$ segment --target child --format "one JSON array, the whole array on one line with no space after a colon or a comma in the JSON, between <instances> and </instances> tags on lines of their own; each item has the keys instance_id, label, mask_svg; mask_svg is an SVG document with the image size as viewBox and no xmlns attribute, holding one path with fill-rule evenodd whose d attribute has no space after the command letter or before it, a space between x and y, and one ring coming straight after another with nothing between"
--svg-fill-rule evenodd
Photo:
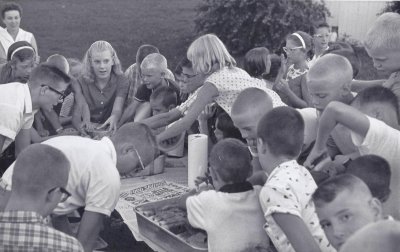
<instances>
[{"instance_id":1,"label":"child","mask_svg":"<svg viewBox=\"0 0 400 252\"><path fill-rule=\"evenodd\" d=\"M29 43L25 41L21 41L13 43L9 48L7 55L7 61L5 65L0 66L0 84L15 82L26 83L35 64L35 51L33 47Z\"/></svg>"},{"instance_id":2,"label":"child","mask_svg":"<svg viewBox=\"0 0 400 252\"><path fill-rule=\"evenodd\" d=\"M244 70L249 73L249 75L255 78L257 78L264 81L265 83L267 88L272 89L273 83L269 82L265 78L270 72L271 65L271 61L270 54L268 49L264 47L258 47L250 50L246 53L244 60Z\"/></svg>"},{"instance_id":3,"label":"child","mask_svg":"<svg viewBox=\"0 0 400 252\"><path fill-rule=\"evenodd\" d=\"M341 252L353 252L357 251L370 252L398 252L400 245L400 223L396 221L388 220L384 220L368 225L360 230L351 237L343 246Z\"/></svg>"},{"instance_id":4,"label":"child","mask_svg":"<svg viewBox=\"0 0 400 252\"><path fill-rule=\"evenodd\" d=\"M260 162L262 167L268 178L260 194L260 203L263 209L266 222L264 227L268 235L278 251L335 251L329 244L320 226L311 197L317 186L310 173L305 167L299 165L296 160L299 155L303 145L304 137L304 122L299 112L292 108L288 107L281 107L273 109L262 117L258 124L257 131L257 148Z\"/></svg>"},{"instance_id":5,"label":"child","mask_svg":"<svg viewBox=\"0 0 400 252\"><path fill-rule=\"evenodd\" d=\"M271 91L257 81L257 83L243 70L236 67L236 62L227 50L225 46L219 38L212 34L206 34L196 39L190 46L187 53L187 57L192 63L195 74L203 74L206 78L204 84L200 89L195 101L191 105L186 115L168 129L157 136L158 142L163 144L164 141L180 134L189 128L203 110L207 104L215 102L221 107L230 115L233 102L240 92L247 88L256 87L262 89L267 93ZM274 106L284 105L280 100L274 100Z\"/></svg>"},{"instance_id":6,"label":"child","mask_svg":"<svg viewBox=\"0 0 400 252\"><path fill-rule=\"evenodd\" d=\"M372 194L372 196L378 199L383 203L383 207L385 208L385 203L390 195L390 188L391 170L389 165L387 161L381 157L374 155L365 155L358 158L350 162L346 170L346 174L351 174L363 180L369 188Z\"/></svg>"},{"instance_id":7,"label":"child","mask_svg":"<svg viewBox=\"0 0 400 252\"><path fill-rule=\"evenodd\" d=\"M320 114L331 101L339 101L349 105L354 98L351 92L351 83L353 76L352 68L350 62L345 57L332 54L328 54L319 58L316 64L311 68L307 74L307 85L312 99L313 105ZM331 136L327 144L329 156L333 158L336 158L338 163L343 164L353 157L353 159L359 156L357 149L351 141L350 138L350 131L339 125L331 132Z\"/></svg>"},{"instance_id":8,"label":"child","mask_svg":"<svg viewBox=\"0 0 400 252\"><path fill-rule=\"evenodd\" d=\"M267 248L269 247L269 240L262 227L263 213L258 201L259 194L261 186L253 186L245 180L252 174L251 163L251 156L245 145L238 140L229 138L221 141L216 144L210 154L210 171L213 183L216 190L211 190L202 192L198 195L187 198L186 203L189 223L194 227L202 229L206 231L208 236L208 247L209 251L240 251L252 244L260 245Z\"/></svg>"},{"instance_id":9,"label":"child","mask_svg":"<svg viewBox=\"0 0 400 252\"><path fill-rule=\"evenodd\" d=\"M400 215L399 209L400 205L400 169L400 155L400 132L394 128L397 124L398 120L398 114L397 97L389 89L381 87L373 87L362 91L357 96L351 106L338 102L331 102L324 111L321 117L316 141L312 151L304 164L311 167L311 164L325 152L325 145L330 133L338 123L351 130L351 139L357 148L361 155L374 154L382 157L386 159L392 169L392 174L390 186L392 194L387 203L391 207L387 213L399 219Z\"/></svg>"},{"instance_id":10,"label":"child","mask_svg":"<svg viewBox=\"0 0 400 252\"><path fill-rule=\"evenodd\" d=\"M311 48L311 36L304 32L298 31L287 36L286 41L286 46L282 48L286 52L287 60L282 55L281 60L281 71L277 78L274 88L278 93L284 102L290 106L297 108L303 108L311 106L311 99L307 89L305 74L308 72L307 56ZM290 66L287 68L287 63Z\"/></svg>"},{"instance_id":11,"label":"child","mask_svg":"<svg viewBox=\"0 0 400 252\"><path fill-rule=\"evenodd\" d=\"M328 44L331 36L330 29L329 25L326 23L321 23L317 25L312 27L311 31L313 46L313 54L314 54L312 58L308 63L309 67L311 68L315 63L325 52L327 50L330 48Z\"/></svg>"},{"instance_id":12,"label":"child","mask_svg":"<svg viewBox=\"0 0 400 252\"><path fill-rule=\"evenodd\" d=\"M126 101L126 105L128 105L132 103L134 99L134 95L135 95L138 88L141 84L141 81L140 66L144 58L148 55L154 53L159 53L159 49L153 45L145 44L139 47L136 54L136 60L134 64L127 68L125 72L125 76L128 80L128 87L129 85L128 95Z\"/></svg>"},{"instance_id":13,"label":"child","mask_svg":"<svg viewBox=\"0 0 400 252\"><path fill-rule=\"evenodd\" d=\"M355 176L348 174L343 174L325 181L319 185L313 196L320 223L331 245L339 251L344 242L355 232L364 226L368 224L382 219L382 214L381 203L378 199L373 197L367 186L362 180Z\"/></svg>"},{"instance_id":14,"label":"child","mask_svg":"<svg viewBox=\"0 0 400 252\"><path fill-rule=\"evenodd\" d=\"M139 121L144 119L150 117L151 113L151 109L149 104L149 100L150 96L154 89L161 86L166 86L174 89L179 97L179 91L176 87L172 80L166 78L167 68L167 62L166 58L162 55L158 53L152 53L145 57L140 66L141 70L141 75L142 85L139 86L137 91L135 95L135 99L125 110L118 125L121 125L130 120Z\"/></svg>"},{"instance_id":15,"label":"child","mask_svg":"<svg viewBox=\"0 0 400 252\"><path fill-rule=\"evenodd\" d=\"M86 130L90 131L94 129L96 124L103 124L98 128L104 128L108 126L110 131L115 131L122 113L123 107L128 90L127 81L122 72L120 62L114 49L107 41L95 41L90 47L85 54L83 61L82 75L78 78L78 82L82 90L83 95L89 107L90 113L90 118L81 118L85 115L81 108L76 108L73 117L73 124L82 134L86 134Z\"/></svg>"},{"instance_id":16,"label":"child","mask_svg":"<svg viewBox=\"0 0 400 252\"><path fill-rule=\"evenodd\" d=\"M165 113L169 111L177 106L177 95L174 89L171 88L166 86L160 86L153 91L150 97L150 105L152 112L153 116L161 113Z\"/></svg>"}]
</instances>

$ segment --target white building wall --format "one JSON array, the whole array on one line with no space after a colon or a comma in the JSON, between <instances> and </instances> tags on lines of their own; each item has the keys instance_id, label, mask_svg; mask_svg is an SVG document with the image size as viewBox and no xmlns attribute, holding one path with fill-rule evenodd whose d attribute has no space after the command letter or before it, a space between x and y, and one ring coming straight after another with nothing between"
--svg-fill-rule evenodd
<instances>
[{"instance_id":1,"label":"white building wall","mask_svg":"<svg viewBox=\"0 0 400 252\"><path fill-rule=\"evenodd\" d=\"M362 41L371 24L376 20L378 12L379 14L385 6L387 1L341 1L325 0L325 4L331 13L331 17L326 21L332 26L338 26L339 36L345 34L350 35L351 38L356 39Z\"/></svg>"}]
</instances>

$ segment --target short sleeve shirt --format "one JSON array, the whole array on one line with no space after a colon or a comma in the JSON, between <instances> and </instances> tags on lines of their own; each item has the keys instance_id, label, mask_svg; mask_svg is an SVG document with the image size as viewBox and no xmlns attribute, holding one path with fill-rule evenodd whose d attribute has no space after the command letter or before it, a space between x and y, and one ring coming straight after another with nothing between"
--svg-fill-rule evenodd
<instances>
[{"instance_id":1,"label":"short sleeve shirt","mask_svg":"<svg viewBox=\"0 0 400 252\"><path fill-rule=\"evenodd\" d=\"M128 84L127 80L124 75L119 75L111 74L110 80L106 87L100 90L96 85L94 81L91 81L86 78L87 77L81 76L77 79L81 87L83 95L85 99L88 104L91 115L91 121L97 123L104 123L111 115L113 107L116 97L121 97L125 99L127 97L128 89Z\"/></svg>"},{"instance_id":2,"label":"short sleeve shirt","mask_svg":"<svg viewBox=\"0 0 400 252\"><path fill-rule=\"evenodd\" d=\"M273 213L280 213L294 215L302 219L322 251L336 251L329 243L319 223L319 220L316 214L314 204L312 200L312 196L317 186L310 173L306 168L300 165L294 160L283 163L274 169L268 178L266 183L260 193L260 203L264 212L264 216L266 221L264 227L271 240L274 244L278 251L294 251L294 250L288 239L282 230L272 217Z\"/></svg>"},{"instance_id":3,"label":"short sleeve shirt","mask_svg":"<svg viewBox=\"0 0 400 252\"><path fill-rule=\"evenodd\" d=\"M391 194L386 203L385 201L384 208L385 214L389 214L398 220L400 217L400 131L397 130L391 127L379 120L371 117L367 117L370 124L368 131L364 139L353 132L351 132L351 136L354 143L358 148L361 155L373 154L385 158L389 164L391 169L391 180L390 184Z\"/></svg>"},{"instance_id":4,"label":"short sleeve shirt","mask_svg":"<svg viewBox=\"0 0 400 252\"><path fill-rule=\"evenodd\" d=\"M270 95L273 102L273 107L281 106L285 105L280 98L275 92L270 89L268 89L263 81L252 77L245 71L237 67L225 67L210 75L205 81L212 84L216 87L218 91L218 95L215 99L215 102L221 107L231 116L231 109L233 104L240 92L247 88L258 88L263 90Z\"/></svg>"},{"instance_id":5,"label":"short sleeve shirt","mask_svg":"<svg viewBox=\"0 0 400 252\"><path fill-rule=\"evenodd\" d=\"M392 73L388 79L388 80L383 83L383 87L389 88L398 98L399 106L399 110L400 108L400 72L396 72Z\"/></svg>"},{"instance_id":6,"label":"short sleeve shirt","mask_svg":"<svg viewBox=\"0 0 400 252\"><path fill-rule=\"evenodd\" d=\"M4 151L15 138L21 129L30 129L32 126L34 118L34 112L32 109L32 102L30 93L28 85L20 83L15 82L11 83L0 85L0 135L2 135L6 138L1 152Z\"/></svg>"},{"instance_id":7,"label":"short sleeve shirt","mask_svg":"<svg viewBox=\"0 0 400 252\"><path fill-rule=\"evenodd\" d=\"M120 178L119 173L116 167L116 151L110 139L105 137L99 141L76 136L62 136L55 137L44 142L41 144L46 144L58 149L65 154L71 165L68 181L66 188L72 195L66 201L61 203L54 209L54 213L58 215L64 215L72 212L80 207L84 207L85 211L89 211L103 214L109 216L114 209L119 198L120 186ZM1 183L5 189L10 190L11 186L11 181L14 163L7 170L3 175Z\"/></svg>"},{"instance_id":8,"label":"short sleeve shirt","mask_svg":"<svg viewBox=\"0 0 400 252\"><path fill-rule=\"evenodd\" d=\"M150 97L153 91L153 90L147 88L146 85L141 85L140 87L139 85L137 92L135 96L135 99L140 102L148 102L150 101ZM174 81L167 79L164 80L167 82L167 86L173 89L177 95L178 103L179 105L180 103L180 91L176 86L174 83Z\"/></svg>"}]
</instances>

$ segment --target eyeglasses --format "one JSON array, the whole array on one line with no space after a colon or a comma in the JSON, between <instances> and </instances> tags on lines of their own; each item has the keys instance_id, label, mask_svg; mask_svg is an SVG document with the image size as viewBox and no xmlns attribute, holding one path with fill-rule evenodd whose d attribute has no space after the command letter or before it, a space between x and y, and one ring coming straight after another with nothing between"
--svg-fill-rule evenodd
<instances>
[{"instance_id":1,"label":"eyeglasses","mask_svg":"<svg viewBox=\"0 0 400 252\"><path fill-rule=\"evenodd\" d=\"M283 49L286 53L290 52L291 53L295 51L297 49L303 49L303 47L302 46L298 46L298 47L289 48L287 47L283 47Z\"/></svg>"},{"instance_id":2,"label":"eyeglasses","mask_svg":"<svg viewBox=\"0 0 400 252\"><path fill-rule=\"evenodd\" d=\"M56 190L56 189L60 189L58 190L62 193L61 197L60 202L65 202L71 195L72 194L68 192L65 188L61 187L56 187L54 188L50 190L49 189L49 193L50 193Z\"/></svg>"},{"instance_id":3,"label":"eyeglasses","mask_svg":"<svg viewBox=\"0 0 400 252\"><path fill-rule=\"evenodd\" d=\"M181 75L184 79L187 78L185 79L190 79L195 77L199 74L196 74L190 75L182 72Z\"/></svg>"},{"instance_id":4,"label":"eyeglasses","mask_svg":"<svg viewBox=\"0 0 400 252\"><path fill-rule=\"evenodd\" d=\"M141 169L144 170L145 170L145 167L141 157L139 153L135 147L134 149L136 154L139 160L140 166L141 164Z\"/></svg>"},{"instance_id":5,"label":"eyeglasses","mask_svg":"<svg viewBox=\"0 0 400 252\"><path fill-rule=\"evenodd\" d=\"M63 92L59 91L55 89L50 86L46 85L41 85L42 87L46 86L47 87L52 91L60 95L59 100L64 100L64 99L67 95L66 96L65 91Z\"/></svg>"}]
</instances>

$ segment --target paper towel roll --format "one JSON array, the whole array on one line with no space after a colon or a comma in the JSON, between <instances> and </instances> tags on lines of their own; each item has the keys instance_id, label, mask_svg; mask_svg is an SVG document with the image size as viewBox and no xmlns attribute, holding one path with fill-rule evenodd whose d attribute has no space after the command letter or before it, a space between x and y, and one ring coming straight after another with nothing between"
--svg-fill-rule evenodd
<instances>
[{"instance_id":1,"label":"paper towel roll","mask_svg":"<svg viewBox=\"0 0 400 252\"><path fill-rule=\"evenodd\" d=\"M203 176L207 170L208 162L208 136L203 134L192 134L188 136L188 186L192 189L196 187L194 182L197 176Z\"/></svg>"}]
</instances>

